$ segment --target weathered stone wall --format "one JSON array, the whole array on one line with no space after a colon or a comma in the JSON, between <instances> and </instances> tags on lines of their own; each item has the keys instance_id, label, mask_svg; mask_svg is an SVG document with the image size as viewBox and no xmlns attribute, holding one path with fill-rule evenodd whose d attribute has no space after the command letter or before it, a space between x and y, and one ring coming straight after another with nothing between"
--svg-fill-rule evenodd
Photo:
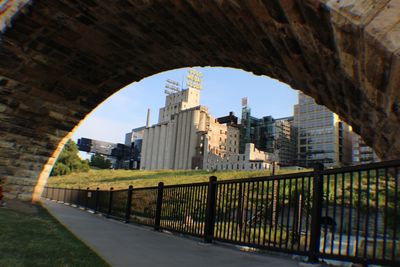
<instances>
[{"instance_id":1,"label":"weathered stone wall","mask_svg":"<svg viewBox=\"0 0 400 267\"><path fill-rule=\"evenodd\" d=\"M375 0L331 1L323 0L268 0L258 1L213 0L157 1L153 0L121 1L103 1L39 0L25 6L15 17L11 27L0 38L0 176L7 179L5 190L8 197L31 198L35 186L34 198L40 195L50 169L68 134L91 110L117 90L130 83L163 71L188 66L223 66L237 68L278 79L310 95L348 121L378 153L383 159L398 158L400 150L400 107L399 99L400 59L400 0Z\"/></svg>"}]
</instances>

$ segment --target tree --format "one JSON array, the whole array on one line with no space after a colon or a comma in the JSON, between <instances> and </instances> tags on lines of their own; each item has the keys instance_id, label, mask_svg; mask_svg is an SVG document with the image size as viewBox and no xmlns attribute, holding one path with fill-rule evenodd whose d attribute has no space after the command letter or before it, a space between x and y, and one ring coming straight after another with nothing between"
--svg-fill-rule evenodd
<instances>
[{"instance_id":1,"label":"tree","mask_svg":"<svg viewBox=\"0 0 400 267\"><path fill-rule=\"evenodd\" d=\"M69 140L64 147L51 173L51 176L57 176L64 175L68 174L72 172L86 172L90 169L89 164L87 160L81 160L78 155L79 151L77 146L75 142L71 140Z\"/></svg>"},{"instance_id":2,"label":"tree","mask_svg":"<svg viewBox=\"0 0 400 267\"><path fill-rule=\"evenodd\" d=\"M93 155L92 156L90 160L90 163L89 163L91 167L93 167L101 169L110 169L112 164L110 160L107 159L101 155L97 153Z\"/></svg>"}]
</instances>

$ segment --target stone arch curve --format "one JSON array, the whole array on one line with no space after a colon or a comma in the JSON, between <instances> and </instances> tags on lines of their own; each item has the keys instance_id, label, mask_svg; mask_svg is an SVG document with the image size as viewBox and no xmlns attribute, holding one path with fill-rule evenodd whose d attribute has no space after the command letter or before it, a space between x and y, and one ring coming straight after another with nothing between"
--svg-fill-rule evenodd
<instances>
[{"instance_id":1,"label":"stone arch curve","mask_svg":"<svg viewBox=\"0 0 400 267\"><path fill-rule=\"evenodd\" d=\"M227 66L274 78L306 93L341 116L385 159L398 158L400 150L400 102L400 59L400 2L396 0L350 0L346 1L320 0L248 0L179 0L94 1L44 0L37 1L9 0L0 9L0 27L8 23L9 27L4 29L0 41L0 177L5 179L6 196L34 200L39 197L51 166L73 128L92 110L114 92L132 82L166 70L190 66Z\"/></svg>"}]
</instances>

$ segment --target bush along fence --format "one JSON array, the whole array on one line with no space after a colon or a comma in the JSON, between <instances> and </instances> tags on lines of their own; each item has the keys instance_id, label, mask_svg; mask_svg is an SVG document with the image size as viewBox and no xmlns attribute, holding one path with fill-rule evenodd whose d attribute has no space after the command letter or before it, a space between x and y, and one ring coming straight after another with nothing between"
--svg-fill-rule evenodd
<instances>
[{"instance_id":1,"label":"bush along fence","mask_svg":"<svg viewBox=\"0 0 400 267\"><path fill-rule=\"evenodd\" d=\"M380 163L326 170L315 168L313 172L298 173L276 176L218 181L213 175L208 182L165 186L160 182L158 187L138 188L130 187L124 190L75 189L46 187L42 197L75 205L101 213L108 217L151 226L158 230L166 230L204 238L205 242L218 241L307 256L310 262L326 259L344 260L364 264L379 264L393 266L400 266L399 185L399 174L400 160Z\"/></svg>"}]
</instances>

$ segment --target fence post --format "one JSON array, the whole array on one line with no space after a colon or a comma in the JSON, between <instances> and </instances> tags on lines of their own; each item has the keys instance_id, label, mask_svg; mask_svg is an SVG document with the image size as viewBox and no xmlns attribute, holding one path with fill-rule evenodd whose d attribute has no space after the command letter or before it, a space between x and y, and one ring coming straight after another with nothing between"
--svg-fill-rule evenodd
<instances>
[{"instance_id":1,"label":"fence post","mask_svg":"<svg viewBox=\"0 0 400 267\"><path fill-rule=\"evenodd\" d=\"M95 202L94 213L97 213L98 209L99 201L99 187L97 187L96 190Z\"/></svg>"},{"instance_id":2,"label":"fence post","mask_svg":"<svg viewBox=\"0 0 400 267\"><path fill-rule=\"evenodd\" d=\"M67 190L68 189L64 188L64 192L63 201L64 205L66 202L66 194Z\"/></svg>"},{"instance_id":3,"label":"fence post","mask_svg":"<svg viewBox=\"0 0 400 267\"><path fill-rule=\"evenodd\" d=\"M107 216L106 216L108 219L111 213L112 206L113 194L113 187L111 187L109 193L109 201Z\"/></svg>"},{"instance_id":4,"label":"fence post","mask_svg":"<svg viewBox=\"0 0 400 267\"><path fill-rule=\"evenodd\" d=\"M57 188L57 202L60 201L60 188Z\"/></svg>"},{"instance_id":5,"label":"fence post","mask_svg":"<svg viewBox=\"0 0 400 267\"><path fill-rule=\"evenodd\" d=\"M128 189L128 193L127 200L125 216L125 223L128 223L131 215L131 207L132 199L133 187L131 184Z\"/></svg>"},{"instance_id":6,"label":"fence post","mask_svg":"<svg viewBox=\"0 0 400 267\"><path fill-rule=\"evenodd\" d=\"M85 197L86 195L85 207L86 211L88 208L88 203L89 199L88 201L89 197L88 195L89 193L89 189L91 188L87 187Z\"/></svg>"},{"instance_id":7,"label":"fence post","mask_svg":"<svg viewBox=\"0 0 400 267\"><path fill-rule=\"evenodd\" d=\"M205 220L204 237L204 242L207 243L211 243L214 237L214 231L215 217L216 209L217 187L217 177L213 176L212 175L209 179L208 192L207 197L206 216Z\"/></svg>"},{"instance_id":8,"label":"fence post","mask_svg":"<svg viewBox=\"0 0 400 267\"><path fill-rule=\"evenodd\" d=\"M311 224L311 231L310 244L309 257L308 261L312 263L318 263L318 256L320 252L321 223L322 208L323 196L323 176L320 172L324 169L323 165L319 163L314 168L313 191L312 197Z\"/></svg>"},{"instance_id":9,"label":"fence post","mask_svg":"<svg viewBox=\"0 0 400 267\"><path fill-rule=\"evenodd\" d=\"M161 214L163 197L163 190L164 184L163 182L159 182L158 187L157 201L156 206L155 221L154 230L159 231L160 229Z\"/></svg>"}]
</instances>

